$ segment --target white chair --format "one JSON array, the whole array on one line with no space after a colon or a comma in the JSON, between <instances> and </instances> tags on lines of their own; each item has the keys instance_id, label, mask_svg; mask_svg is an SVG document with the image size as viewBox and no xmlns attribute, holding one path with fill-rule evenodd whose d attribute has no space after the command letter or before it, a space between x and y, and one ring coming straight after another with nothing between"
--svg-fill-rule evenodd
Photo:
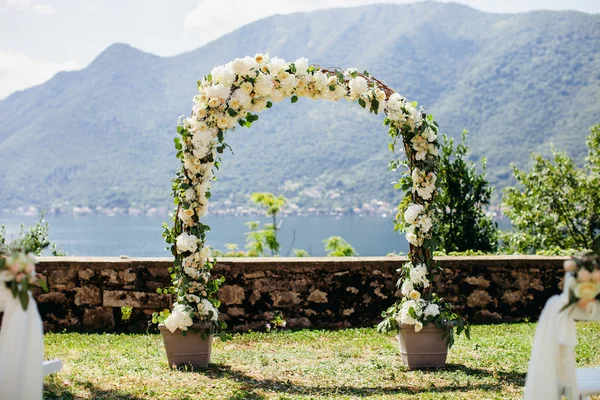
<instances>
[{"instance_id":1,"label":"white chair","mask_svg":"<svg viewBox=\"0 0 600 400\"><path fill-rule=\"evenodd\" d=\"M579 400L588 399L590 395L600 394L600 368L576 368L575 355L574 349L577 342L575 321L581 320L594 321L600 321L600 304L591 314L574 305L562 310L568 302L568 291L575 278L572 273L565 273L563 294L552 297L548 300L541 314L536 331L526 381L524 400L559 400L563 395L570 400Z\"/></svg>"}]
</instances>

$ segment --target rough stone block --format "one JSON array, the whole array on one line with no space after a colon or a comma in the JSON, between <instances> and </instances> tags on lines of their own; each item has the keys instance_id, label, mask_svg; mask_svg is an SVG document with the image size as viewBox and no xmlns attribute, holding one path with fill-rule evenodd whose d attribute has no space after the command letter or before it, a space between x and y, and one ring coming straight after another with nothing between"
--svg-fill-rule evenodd
<instances>
[{"instance_id":1,"label":"rough stone block","mask_svg":"<svg viewBox=\"0 0 600 400\"><path fill-rule=\"evenodd\" d=\"M226 314L232 317L237 317L244 316L245 314L245 309L240 307L230 307L232 308L228 308Z\"/></svg>"},{"instance_id":2,"label":"rough stone block","mask_svg":"<svg viewBox=\"0 0 600 400\"><path fill-rule=\"evenodd\" d=\"M286 321L287 323L287 327L291 328L292 329L307 329L311 327L312 325L311 321L307 318L305 317L301 317L299 318L291 318Z\"/></svg>"},{"instance_id":3,"label":"rough stone block","mask_svg":"<svg viewBox=\"0 0 600 400\"><path fill-rule=\"evenodd\" d=\"M100 289L98 287L90 286L81 287L76 289L76 293L75 296L74 301L77 306L85 304L86 305L98 305L102 302Z\"/></svg>"},{"instance_id":4,"label":"rough stone block","mask_svg":"<svg viewBox=\"0 0 600 400\"><path fill-rule=\"evenodd\" d=\"M106 281L111 284L118 284L119 282L118 278L118 274L115 270L109 269L105 269L101 271L101 275L106 278Z\"/></svg>"},{"instance_id":5,"label":"rough stone block","mask_svg":"<svg viewBox=\"0 0 600 400\"><path fill-rule=\"evenodd\" d=\"M79 278L83 280L88 280L92 278L95 274L96 273L92 270L88 268L77 271L78 272Z\"/></svg>"},{"instance_id":6,"label":"rough stone block","mask_svg":"<svg viewBox=\"0 0 600 400\"><path fill-rule=\"evenodd\" d=\"M85 309L83 316L83 326L84 330L91 331L99 331L110 330L114 329L115 325L114 317L112 308L108 307L95 307L97 308Z\"/></svg>"},{"instance_id":7,"label":"rough stone block","mask_svg":"<svg viewBox=\"0 0 600 400\"><path fill-rule=\"evenodd\" d=\"M316 291L311 292L308 297L308 301L318 303L327 303L328 301L327 297L327 293L324 292L319 290L314 290Z\"/></svg>"},{"instance_id":8,"label":"rough stone block","mask_svg":"<svg viewBox=\"0 0 600 400\"><path fill-rule=\"evenodd\" d=\"M468 306L475 308L485 308L492 300L490 295L486 291L480 290L475 290L472 294L468 296L467 301Z\"/></svg>"},{"instance_id":9,"label":"rough stone block","mask_svg":"<svg viewBox=\"0 0 600 400\"><path fill-rule=\"evenodd\" d=\"M121 281L127 283L131 283L136 281L137 277L136 273L130 269L129 269L124 270L119 272L119 277Z\"/></svg>"},{"instance_id":10,"label":"rough stone block","mask_svg":"<svg viewBox=\"0 0 600 400\"><path fill-rule=\"evenodd\" d=\"M218 293L218 296L221 301L222 302L227 305L242 304L245 297L244 289L240 286L236 285L227 285L221 287Z\"/></svg>"},{"instance_id":11,"label":"rough stone block","mask_svg":"<svg viewBox=\"0 0 600 400\"><path fill-rule=\"evenodd\" d=\"M66 302L66 296L64 293L60 292L48 292L50 293L42 294L41 294L35 297L38 303L56 303L60 304Z\"/></svg>"},{"instance_id":12,"label":"rough stone block","mask_svg":"<svg viewBox=\"0 0 600 400\"><path fill-rule=\"evenodd\" d=\"M106 307L126 307L162 309L170 307L170 300L169 296L153 293L126 291L107 291L105 290L103 294L103 305Z\"/></svg>"},{"instance_id":13,"label":"rough stone block","mask_svg":"<svg viewBox=\"0 0 600 400\"><path fill-rule=\"evenodd\" d=\"M275 292L271 294L273 301L273 307L290 307L297 304L301 302L301 298L299 294L295 292Z\"/></svg>"},{"instance_id":14,"label":"rough stone block","mask_svg":"<svg viewBox=\"0 0 600 400\"><path fill-rule=\"evenodd\" d=\"M52 285L63 284L68 284L73 283L76 276L76 270L72 269L58 269L50 272L48 279L48 283L52 286Z\"/></svg>"},{"instance_id":15,"label":"rough stone block","mask_svg":"<svg viewBox=\"0 0 600 400\"><path fill-rule=\"evenodd\" d=\"M243 274L243 277L246 279L262 278L265 277L265 273L262 271L257 271L259 272L247 273Z\"/></svg>"}]
</instances>

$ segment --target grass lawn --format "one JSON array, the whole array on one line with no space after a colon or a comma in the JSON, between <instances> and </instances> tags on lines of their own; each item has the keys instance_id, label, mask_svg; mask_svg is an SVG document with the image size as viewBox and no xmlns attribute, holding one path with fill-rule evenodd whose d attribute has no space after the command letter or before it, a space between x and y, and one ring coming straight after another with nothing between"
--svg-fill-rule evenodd
<instances>
[{"instance_id":1,"label":"grass lawn","mask_svg":"<svg viewBox=\"0 0 600 400\"><path fill-rule=\"evenodd\" d=\"M239 334L226 343L215 341L211 366L207 370L181 371L169 369L160 334L141 335L49 334L45 335L46 357L63 359L64 367L60 373L45 378L45 399L91 398L96 399L332 399L517 399L521 397L535 327L535 323L473 326L471 342L461 336L450 351L447 368L440 370L408 371L402 364L393 336L378 335L374 329L354 329L338 331L310 331ZM600 323L579 322L578 330L580 344L577 349L578 366L600 366Z\"/></svg>"}]
</instances>

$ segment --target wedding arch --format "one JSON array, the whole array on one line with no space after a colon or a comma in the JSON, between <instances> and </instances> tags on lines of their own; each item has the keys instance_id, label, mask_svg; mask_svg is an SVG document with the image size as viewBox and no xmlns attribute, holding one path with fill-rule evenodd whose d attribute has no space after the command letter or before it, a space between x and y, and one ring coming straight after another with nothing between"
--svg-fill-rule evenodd
<instances>
[{"instance_id":1,"label":"wedding arch","mask_svg":"<svg viewBox=\"0 0 600 400\"><path fill-rule=\"evenodd\" d=\"M280 58L258 54L253 57L238 58L225 65L216 67L198 83L198 89L191 115L179 121L175 145L181 164L173 181L174 201L177 207L171 227L165 225L165 238L175 258L171 273L173 285L169 290L176 298L174 310L156 319L173 329L186 329L195 321L212 321L218 330L218 301L215 296L222 279L212 277L210 272L215 263L205 242L209 227L200 221L207 214L210 196L210 185L220 161L219 155L228 148L225 139L225 133L238 127L249 127L260 118L256 114L286 99L294 103L301 97L319 100L336 101L344 99L353 102L372 113L385 115L384 123L390 137L388 148L393 152L405 152L405 158L394 157L388 166L392 171L404 166L408 168L396 184L396 188L405 192L394 221L394 229L406 232L406 238L410 244L409 262L403 265L400 284L404 299L395 305L394 317L399 323L414 325L417 330L440 314L443 305L429 289L435 267L432 256L436 241L432 234L435 214L436 170L438 159L438 124L415 102L410 102L366 71L360 73L355 69L325 68L318 65L310 65L304 57L290 63Z\"/></svg>"}]
</instances>

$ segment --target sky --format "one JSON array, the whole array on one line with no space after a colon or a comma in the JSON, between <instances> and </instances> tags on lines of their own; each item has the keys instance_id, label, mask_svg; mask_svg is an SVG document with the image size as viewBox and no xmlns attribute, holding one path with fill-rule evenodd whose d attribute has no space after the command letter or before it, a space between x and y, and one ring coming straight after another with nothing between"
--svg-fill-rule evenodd
<instances>
[{"instance_id":1,"label":"sky","mask_svg":"<svg viewBox=\"0 0 600 400\"><path fill-rule=\"evenodd\" d=\"M0 100L16 91L42 83L59 71L85 68L98 54L115 42L126 43L144 51L163 56L170 56L195 49L246 24L271 15L316 10L326 8L355 6L379 3L408 3L416 0L212 0L0 0ZM516 13L542 9L553 10L574 10L596 14L600 13L600 0L453 0L483 11Z\"/></svg>"}]
</instances>

